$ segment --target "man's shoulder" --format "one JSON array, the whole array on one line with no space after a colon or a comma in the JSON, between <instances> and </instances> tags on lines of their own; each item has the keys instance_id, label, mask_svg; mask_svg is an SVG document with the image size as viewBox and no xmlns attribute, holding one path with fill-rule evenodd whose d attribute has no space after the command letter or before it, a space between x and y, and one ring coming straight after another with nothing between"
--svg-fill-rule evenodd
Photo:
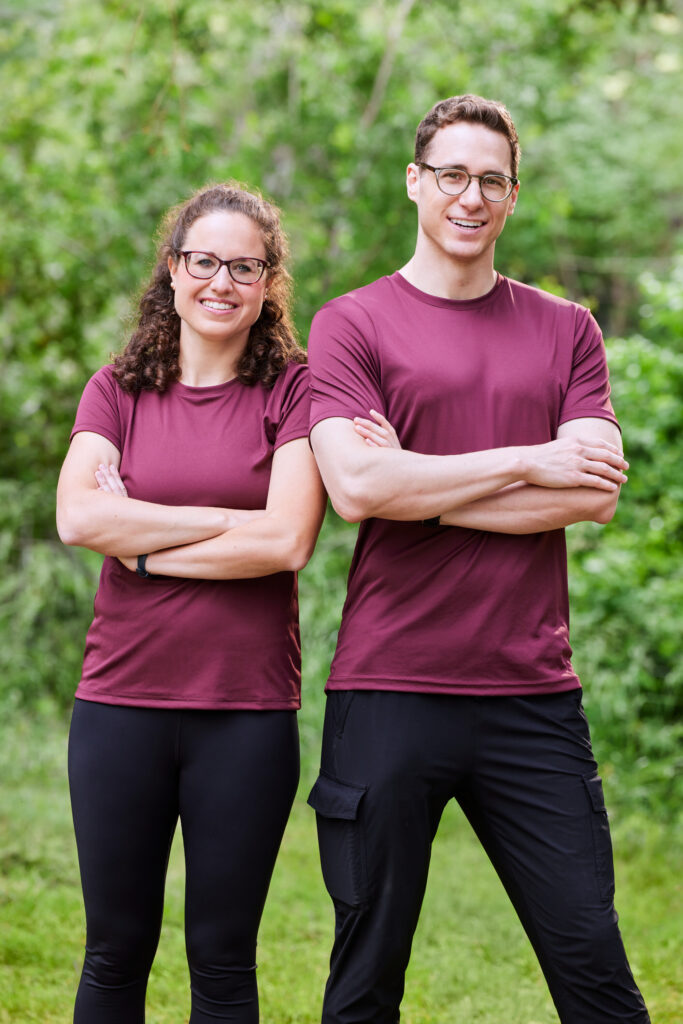
<instances>
[{"instance_id":1,"label":"man's shoulder","mask_svg":"<svg viewBox=\"0 0 683 1024\"><path fill-rule=\"evenodd\" d=\"M316 315L323 313L336 313L342 316L351 316L364 313L370 314L376 309L382 307L389 297L392 287L390 277L384 276L371 282L329 300L322 306Z\"/></svg>"},{"instance_id":2,"label":"man's shoulder","mask_svg":"<svg viewBox=\"0 0 683 1024\"><path fill-rule=\"evenodd\" d=\"M504 282L511 296L515 302L542 309L553 309L572 317L581 316L590 316L590 310L578 303L534 285L524 283L511 278L505 277Z\"/></svg>"}]
</instances>

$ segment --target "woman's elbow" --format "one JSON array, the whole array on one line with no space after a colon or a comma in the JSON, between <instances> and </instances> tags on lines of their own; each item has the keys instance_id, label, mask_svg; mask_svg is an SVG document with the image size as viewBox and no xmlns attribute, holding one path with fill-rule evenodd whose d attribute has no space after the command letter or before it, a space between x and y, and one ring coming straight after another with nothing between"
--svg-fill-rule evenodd
<instances>
[{"instance_id":1,"label":"woman's elbow","mask_svg":"<svg viewBox=\"0 0 683 1024\"><path fill-rule=\"evenodd\" d=\"M316 538L303 534L292 539L289 545L286 558L287 563L286 567L288 571L297 572L303 569L308 563L313 553L315 546Z\"/></svg>"},{"instance_id":2,"label":"woman's elbow","mask_svg":"<svg viewBox=\"0 0 683 1024\"><path fill-rule=\"evenodd\" d=\"M85 537L81 518L69 506L62 503L57 503L56 522L58 535L63 544L70 546L84 546Z\"/></svg>"}]
</instances>

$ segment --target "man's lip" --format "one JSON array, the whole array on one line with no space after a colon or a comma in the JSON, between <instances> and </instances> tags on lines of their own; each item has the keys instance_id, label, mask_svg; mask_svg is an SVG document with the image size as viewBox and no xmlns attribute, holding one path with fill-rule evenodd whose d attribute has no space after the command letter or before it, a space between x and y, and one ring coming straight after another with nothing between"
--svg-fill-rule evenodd
<instances>
[{"instance_id":1,"label":"man's lip","mask_svg":"<svg viewBox=\"0 0 683 1024\"><path fill-rule=\"evenodd\" d=\"M453 217L449 216L447 219L457 227L464 225L470 225L474 228L478 228L483 227L486 222L478 218L471 218Z\"/></svg>"}]
</instances>

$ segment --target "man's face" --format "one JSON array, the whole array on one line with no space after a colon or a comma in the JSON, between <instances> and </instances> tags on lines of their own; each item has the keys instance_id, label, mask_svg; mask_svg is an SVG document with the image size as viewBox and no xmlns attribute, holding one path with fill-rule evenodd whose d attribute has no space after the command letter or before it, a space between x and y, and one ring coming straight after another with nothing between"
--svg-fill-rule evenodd
<instances>
[{"instance_id":1,"label":"man's face","mask_svg":"<svg viewBox=\"0 0 683 1024\"><path fill-rule=\"evenodd\" d=\"M470 266L480 264L493 266L494 245L516 203L519 186L515 186L510 196L501 203L483 199L478 178L473 178L465 191L456 196L448 196L439 190L434 172L410 163L407 173L408 196L418 207L418 247L425 255L440 258L447 257ZM423 160L434 167L462 167L471 174L482 175L493 173L512 175L510 146L505 136L480 124L462 121L440 128L432 138Z\"/></svg>"}]
</instances>

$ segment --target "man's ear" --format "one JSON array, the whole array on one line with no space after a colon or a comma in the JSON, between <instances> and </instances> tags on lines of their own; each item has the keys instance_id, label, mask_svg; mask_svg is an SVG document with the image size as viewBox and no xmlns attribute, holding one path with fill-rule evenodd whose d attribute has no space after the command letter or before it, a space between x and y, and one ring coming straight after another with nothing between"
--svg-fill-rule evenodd
<instances>
[{"instance_id":1,"label":"man's ear","mask_svg":"<svg viewBox=\"0 0 683 1024\"><path fill-rule=\"evenodd\" d=\"M420 170L416 164L411 162L407 167L406 172L406 185L408 198L413 202L417 202L419 191L419 186Z\"/></svg>"}]
</instances>

